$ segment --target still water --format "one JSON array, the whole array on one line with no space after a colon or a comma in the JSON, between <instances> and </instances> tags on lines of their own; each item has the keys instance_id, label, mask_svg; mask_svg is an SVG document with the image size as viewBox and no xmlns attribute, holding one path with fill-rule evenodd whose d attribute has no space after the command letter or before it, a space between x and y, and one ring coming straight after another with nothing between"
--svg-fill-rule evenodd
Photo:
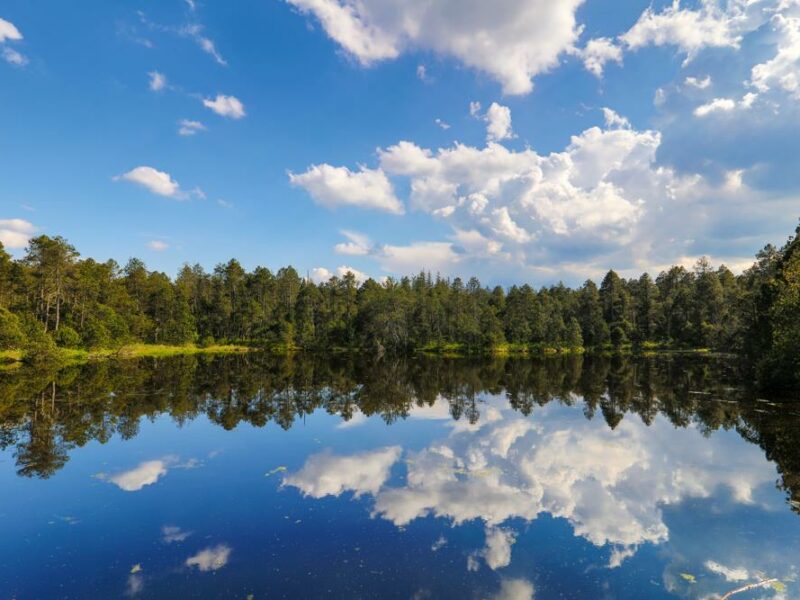
<instances>
[{"instance_id":1,"label":"still water","mask_svg":"<svg viewBox=\"0 0 800 600\"><path fill-rule=\"evenodd\" d=\"M253 354L231 357L105 362L49 373L20 371L0 373L0 598L400 598L551 599L720 598L751 583L764 585L729 598L800 598L800 404L770 402L751 394L730 364L715 358L492 360L393 360L280 358Z\"/></svg>"}]
</instances>

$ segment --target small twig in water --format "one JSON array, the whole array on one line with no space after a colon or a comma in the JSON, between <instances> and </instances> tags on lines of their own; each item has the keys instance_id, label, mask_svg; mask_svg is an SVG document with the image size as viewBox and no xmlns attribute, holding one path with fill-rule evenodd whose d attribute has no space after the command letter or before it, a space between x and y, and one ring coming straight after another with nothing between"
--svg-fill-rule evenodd
<instances>
[{"instance_id":1,"label":"small twig in water","mask_svg":"<svg viewBox=\"0 0 800 600\"><path fill-rule=\"evenodd\" d=\"M779 579L769 579L767 580L763 580L759 582L748 584L736 589L729 592L722 596L720 600L726 600L736 594L737 594L756 589L769 586L779 582Z\"/></svg>"}]
</instances>

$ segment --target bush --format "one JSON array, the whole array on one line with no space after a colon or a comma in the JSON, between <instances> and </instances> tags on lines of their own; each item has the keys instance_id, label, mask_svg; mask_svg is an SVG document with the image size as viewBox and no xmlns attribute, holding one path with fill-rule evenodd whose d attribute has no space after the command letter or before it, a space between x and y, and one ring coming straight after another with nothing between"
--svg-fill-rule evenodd
<instances>
[{"instance_id":1,"label":"bush","mask_svg":"<svg viewBox=\"0 0 800 600\"><path fill-rule=\"evenodd\" d=\"M208 335L203 337L200 341L199 345L203 348L207 348L213 346L215 343L213 336Z\"/></svg>"},{"instance_id":2,"label":"bush","mask_svg":"<svg viewBox=\"0 0 800 600\"><path fill-rule=\"evenodd\" d=\"M8 310L0 306L0 350L20 348L23 344L25 339L19 318Z\"/></svg>"},{"instance_id":3,"label":"bush","mask_svg":"<svg viewBox=\"0 0 800 600\"><path fill-rule=\"evenodd\" d=\"M52 336L45 332L41 323L32 317L28 317L24 321L22 325L26 338L23 348L23 361L32 364L45 364L56 363L60 361L61 356L54 340Z\"/></svg>"},{"instance_id":4,"label":"bush","mask_svg":"<svg viewBox=\"0 0 800 600\"><path fill-rule=\"evenodd\" d=\"M61 326L54 336L58 346L68 348L78 348L81 344L81 336L72 327L66 326Z\"/></svg>"}]
</instances>

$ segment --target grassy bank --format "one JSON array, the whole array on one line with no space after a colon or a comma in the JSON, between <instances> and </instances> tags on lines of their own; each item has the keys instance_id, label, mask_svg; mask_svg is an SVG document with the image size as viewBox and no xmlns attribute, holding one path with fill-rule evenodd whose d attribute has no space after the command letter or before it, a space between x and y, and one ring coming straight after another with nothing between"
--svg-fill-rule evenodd
<instances>
[{"instance_id":1,"label":"grassy bank","mask_svg":"<svg viewBox=\"0 0 800 600\"><path fill-rule=\"evenodd\" d=\"M113 358L118 359L128 359L149 357L154 358L202 354L234 354L248 352L254 349L248 346L231 344L202 347L194 345L183 345L179 346L148 344L131 344L112 349L74 349L62 348L58 350L59 358L68 363L83 362ZM24 358L24 352L20 350L2 350L0 354L0 363L12 364L22 362Z\"/></svg>"}]
</instances>

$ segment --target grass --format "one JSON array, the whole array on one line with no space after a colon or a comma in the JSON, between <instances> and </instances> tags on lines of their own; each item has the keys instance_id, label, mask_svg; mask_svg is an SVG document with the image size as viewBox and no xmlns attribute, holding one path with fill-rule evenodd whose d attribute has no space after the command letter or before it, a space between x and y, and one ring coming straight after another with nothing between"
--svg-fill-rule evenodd
<instances>
[{"instance_id":1,"label":"grass","mask_svg":"<svg viewBox=\"0 0 800 600\"><path fill-rule=\"evenodd\" d=\"M120 359L145 358L145 357L158 358L188 355L207 354L235 354L248 352L254 349L248 346L231 344L202 347L194 345L183 345L179 346L136 343L112 349L71 349L63 348L58 351L65 362L76 363L113 358ZM0 363L20 363L23 358L23 352L19 350L2 350L0 354Z\"/></svg>"}]
</instances>

